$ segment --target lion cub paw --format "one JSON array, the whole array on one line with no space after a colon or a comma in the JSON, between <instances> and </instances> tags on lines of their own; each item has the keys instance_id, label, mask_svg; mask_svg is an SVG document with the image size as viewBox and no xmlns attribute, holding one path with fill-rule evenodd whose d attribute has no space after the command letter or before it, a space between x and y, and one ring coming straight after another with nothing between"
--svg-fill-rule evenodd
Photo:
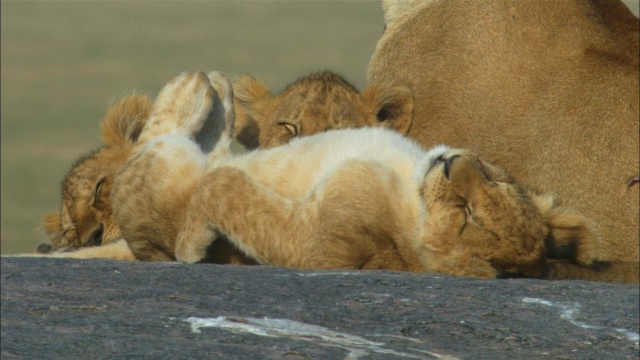
<instances>
[{"instance_id":1,"label":"lion cub paw","mask_svg":"<svg viewBox=\"0 0 640 360\"><path fill-rule=\"evenodd\" d=\"M209 79L211 86L215 89L222 104L226 111L233 111L233 88L231 83L225 75L220 72L216 71L212 71L207 74Z\"/></svg>"},{"instance_id":2,"label":"lion cub paw","mask_svg":"<svg viewBox=\"0 0 640 360\"><path fill-rule=\"evenodd\" d=\"M192 138L202 127L213 107L214 90L209 83L209 79L203 72L184 72L169 81L160 91L151 109L151 115L138 141L143 144L160 135L184 135Z\"/></svg>"},{"instance_id":3,"label":"lion cub paw","mask_svg":"<svg viewBox=\"0 0 640 360\"><path fill-rule=\"evenodd\" d=\"M233 88L231 83L226 76L221 73L216 71L208 72L208 77L211 85L216 93L214 108L212 112L212 119L216 127L210 131L210 136L214 139L215 143L208 155L208 161L212 163L231 155L231 144L234 132L235 114L234 105Z\"/></svg>"}]
</instances>

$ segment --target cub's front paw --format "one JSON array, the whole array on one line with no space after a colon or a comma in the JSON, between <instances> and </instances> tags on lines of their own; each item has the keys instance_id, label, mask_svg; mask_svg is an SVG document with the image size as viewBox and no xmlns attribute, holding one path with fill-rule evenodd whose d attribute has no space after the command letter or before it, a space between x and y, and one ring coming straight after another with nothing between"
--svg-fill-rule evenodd
<instances>
[{"instance_id":1,"label":"cub's front paw","mask_svg":"<svg viewBox=\"0 0 640 360\"><path fill-rule=\"evenodd\" d=\"M207 130L205 139L199 137L200 143L205 145L202 149L212 149L204 152L209 152L208 161L212 163L231 154L231 144L234 132L235 114L234 105L233 88L231 83L226 76L216 70L208 73L209 80L216 93L214 107L210 119L211 126Z\"/></svg>"},{"instance_id":2,"label":"cub's front paw","mask_svg":"<svg viewBox=\"0 0 640 360\"><path fill-rule=\"evenodd\" d=\"M215 232L210 230L206 223L189 219L178 236L176 241L175 250L175 256L178 261L191 264L203 261L207 256L207 250L216 237Z\"/></svg>"}]
</instances>

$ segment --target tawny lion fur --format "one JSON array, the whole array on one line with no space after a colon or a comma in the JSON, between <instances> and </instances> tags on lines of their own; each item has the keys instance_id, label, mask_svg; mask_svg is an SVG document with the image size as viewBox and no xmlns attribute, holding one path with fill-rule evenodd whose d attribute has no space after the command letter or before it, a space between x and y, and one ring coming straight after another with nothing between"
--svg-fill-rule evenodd
<instances>
[{"instance_id":1,"label":"tawny lion fur","mask_svg":"<svg viewBox=\"0 0 640 360\"><path fill-rule=\"evenodd\" d=\"M406 85L392 82L370 86L361 93L352 85L338 75L327 71L300 78L290 85L280 94L273 96L266 85L249 76L243 76L233 84L237 95L234 100L238 125L235 129L237 139L246 147L251 149L257 147L267 148L283 144L296 137L305 136L335 128L344 128L368 126L384 126L406 133L411 124L413 102L411 94ZM109 244L121 238L120 232L114 221L110 203L110 191L114 177L123 167L149 114L153 100L144 95L131 95L111 103L101 125L104 145L76 161L63 182L61 211L46 216L41 224L52 245L40 244L38 252L55 256L73 256L69 254L54 255L57 252L71 251L78 248ZM196 141L204 147L210 147L215 124L208 123L196 136ZM109 247L113 251L118 250L121 259L135 259L124 242ZM98 257L103 253L98 249L75 255ZM229 259L216 257L210 260L224 262Z\"/></svg>"},{"instance_id":2,"label":"tawny lion fur","mask_svg":"<svg viewBox=\"0 0 640 360\"><path fill-rule=\"evenodd\" d=\"M112 200L115 218L134 255L142 259L174 259L190 263L206 260L217 242L224 238L249 259L261 264L302 268L390 269L425 272L437 272L484 277L521 276L547 277L546 258L559 256L585 266L591 264L593 248L597 239L586 218L556 205L551 196L537 194L524 188L498 167L483 162L472 152L439 147L426 151L396 132L380 128L337 130L294 140L287 145L240 155L232 155L229 147L234 129L234 117L231 84L220 74L184 73L169 82L160 92L128 163L115 179ZM207 152L197 145L194 135L206 121L219 122L216 144ZM223 106L216 112L214 102Z\"/></svg>"},{"instance_id":3,"label":"tawny lion fur","mask_svg":"<svg viewBox=\"0 0 640 360\"><path fill-rule=\"evenodd\" d=\"M411 125L413 106L413 97L407 86L396 81L372 84L361 92L341 77L329 71L312 74L299 79L288 86L279 94L273 96L267 86L252 77L246 76L239 78L233 85L235 94L236 120L235 132L237 140L249 149L266 148L284 144L296 137L311 135L333 129L356 128L368 126L380 126L393 129L405 135Z\"/></svg>"},{"instance_id":4,"label":"tawny lion fur","mask_svg":"<svg viewBox=\"0 0 640 360\"><path fill-rule=\"evenodd\" d=\"M603 241L595 251L598 260L639 263L639 184L633 182L639 173L639 20L618 0L521 1L408 0L404 1L382 0L386 27L369 63L368 82L399 80L411 86L415 102L413 123L408 135L427 147L442 143L476 150L490 161L498 163L517 178L536 188L553 190L565 203L596 222Z\"/></svg>"},{"instance_id":5,"label":"tawny lion fur","mask_svg":"<svg viewBox=\"0 0 640 360\"><path fill-rule=\"evenodd\" d=\"M181 240L182 248L187 244L187 253L195 251L198 259L226 263L243 263L250 264L258 262L287 266L308 267L386 268L419 271L434 271L477 276L531 276L547 278L565 278L573 276L576 268L583 269L593 261L591 257L596 240L588 220L581 216L554 204L550 196L536 194L512 183L511 177L499 168L482 162L473 153L466 151L450 150L435 161L433 167L441 163L450 178L455 173L451 164L466 163L464 174L470 169L490 183L501 180L517 192L515 198L529 197L532 205L524 207L519 214L511 208L501 221L500 212L491 204L491 220L478 216L484 212L482 205L474 212L465 207L465 221L499 228L500 234L510 238L499 246L482 248L469 243L456 247L448 241L432 241L428 251L412 249L415 258L404 259L410 247L398 245L396 237L405 238L404 231L397 227L397 217L402 218L403 207L385 205L385 201L380 201L382 210L373 211L379 215L373 217L376 222L391 214L391 220L370 228L371 220L355 221L356 234L341 234L345 229L353 232L353 227L334 221L351 218L342 216L356 209L350 206L364 200L371 201L375 210L379 199L356 194L384 194L387 189L378 188L373 184L365 189L354 189L370 180L367 160L362 164L352 164L347 160L347 183L351 186L336 185L336 192L344 193L345 197L337 196L346 206L332 205L328 207L329 213L342 212L335 217L323 217L325 226L316 226L329 231L336 239L327 242L330 255L322 266L322 256L302 255L311 262L295 264L295 256L284 262L277 260L271 262L260 255L250 254L251 250L240 245L241 252L230 243L234 235L225 233L195 244ZM221 165L211 166L212 162L235 163L237 159L229 155L228 145L233 126L233 107L229 107L230 88L223 77L213 73L213 83L218 91L212 92L202 74L196 75L186 73L169 83L160 94L154 105L151 117L140 137L136 137L132 158L115 187L120 200L114 200L117 209L123 208L119 219L130 220L124 232L129 240L129 246L121 241L109 245L54 255L64 257L89 258L95 257L124 258L131 256L130 245L139 259L152 260L171 260L175 258L175 240L185 216L184 211L193 214L194 204L184 205L187 198L206 199L194 192L194 183L203 183L198 177L205 167L215 169ZM262 175L271 173L270 167L260 167L264 159L270 159L266 163L288 161L295 165L298 174L307 174L299 169L301 159L290 155L298 153L300 145L293 146L287 151L288 146L280 150L278 156L250 155L259 159L252 167ZM610 273L592 267L590 278L582 270L577 277L597 280L638 281L624 274L620 277L612 277ZM216 141L206 146L197 146L199 126L214 132ZM441 225L451 223L452 215L442 215L431 221ZM316 145L313 153L322 154L325 140L308 140ZM283 187L284 182L276 181L272 185L289 195L296 188ZM542 245L538 234L532 236L529 232L535 232L536 224L543 232L548 232ZM356 241L351 247L345 247L344 241L352 238L362 240L363 236L367 242ZM467 182L463 181L458 190L476 186L478 181ZM359 132L338 132L352 140L357 140L360 136L351 137ZM380 230L385 234L379 239L371 236L371 229ZM256 212L245 208L237 213L252 216ZM135 185L136 178L143 178L147 186ZM400 140L401 146L418 147L405 140ZM455 208L460 209L460 197L448 195L455 198ZM455 238L461 234L441 233L446 238ZM184 171L189 168L197 170L189 176L184 176ZM290 232L289 224L280 224L283 232ZM274 178L281 179L288 172L281 168L281 173ZM534 218L544 218L542 224L531 220L532 213ZM566 260L546 262L547 258L560 258ZM344 139L337 142L343 146L351 141ZM183 257L182 261L195 261L193 257ZM510 253L504 260L497 253ZM383 196L387 202L393 202L393 197ZM508 199L515 193L508 193L501 196ZM273 254L274 250L262 249L267 253ZM336 135L326 134L327 139L331 139ZM356 196L352 205L349 196ZM504 219L512 220L511 225L505 223ZM441 184L435 186L441 194ZM248 209L255 209L249 201ZM366 218L370 216L364 211L362 216ZM176 149L165 149L165 144ZM202 151L209 152L207 161L206 157ZM343 244L334 248L336 241ZM371 136L365 135L367 144ZM361 144L347 147L359 148ZM175 181L176 177L187 181ZM516 208L522 204L516 200ZM434 151L443 153L444 148ZM391 136L383 134L382 139ZM190 222L192 228L199 228ZM420 260L420 264L415 262L416 258ZM148 209L155 209L150 214ZM169 225L163 224L167 219ZM213 196L207 200L215 200Z\"/></svg>"},{"instance_id":6,"label":"tawny lion fur","mask_svg":"<svg viewBox=\"0 0 640 360\"><path fill-rule=\"evenodd\" d=\"M51 245L42 244L37 248L40 253L48 253L55 250L62 251L99 245L108 246L112 250L114 258L126 260L136 260L121 239L120 231L113 218L110 197L114 177L130 157L133 145L137 139L148 116L153 100L143 95L129 95L111 104L102 122L102 135L103 145L98 149L78 159L62 182L62 203L61 210L47 215L42 222L42 228L49 237ZM78 254L66 253L57 256L73 257ZM90 252L86 252L84 256L89 256ZM96 256L101 255L98 250Z\"/></svg>"}]
</instances>

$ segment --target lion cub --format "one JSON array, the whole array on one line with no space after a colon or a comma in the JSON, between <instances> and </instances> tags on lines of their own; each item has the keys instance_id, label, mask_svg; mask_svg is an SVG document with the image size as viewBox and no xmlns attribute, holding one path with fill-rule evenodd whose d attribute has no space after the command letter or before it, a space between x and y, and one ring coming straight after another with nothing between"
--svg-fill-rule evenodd
<instances>
[{"instance_id":1,"label":"lion cub","mask_svg":"<svg viewBox=\"0 0 640 360\"><path fill-rule=\"evenodd\" d=\"M330 71L325 71L300 78L288 86L278 95L272 96L268 87L254 78L247 76L242 77L233 84L235 97L236 117L235 135L237 140L249 149L273 147L284 144L296 137L311 135L333 129L354 128L369 126L380 126L393 129L405 135L410 130L413 113L413 95L406 85L396 82L387 82L379 84L370 84L364 91L360 92L342 77Z\"/></svg>"},{"instance_id":2,"label":"lion cub","mask_svg":"<svg viewBox=\"0 0 640 360\"><path fill-rule=\"evenodd\" d=\"M62 182L62 204L61 211L49 214L43 219L42 228L49 238L52 245L41 244L36 251L44 253L71 251L78 248L102 245L108 247L113 258L128 260L135 260L125 242L121 240L120 232L113 218L110 200L110 193L114 177L130 157L133 146L137 139L148 116L153 100L143 95L130 95L112 103L109 107L101 124L103 145L90 153L79 158ZM64 257L74 256L73 252L65 252ZM87 252L84 257L89 256Z\"/></svg>"},{"instance_id":3,"label":"lion cub","mask_svg":"<svg viewBox=\"0 0 640 360\"><path fill-rule=\"evenodd\" d=\"M283 144L295 137L305 136L334 128L367 126L372 125L389 127L405 133L410 128L413 106L412 94L403 84L393 83L371 86L361 93L341 77L331 72L326 71L304 77L296 81L280 94L273 97L266 85L249 76L240 77L233 85L237 94L234 100L237 121L236 136L243 145L249 148L274 146ZM110 104L101 126L104 146L77 160L63 182L61 211L47 215L42 223L42 228L49 238L52 245L42 244L38 247L38 252L46 254L72 251L78 248L112 244L121 236L113 216L110 201L110 191L115 174L120 171L131 154L132 148L148 116L153 100L143 95L130 95ZM135 260L125 243L109 245L111 250L119 254L118 258ZM196 142L210 147L212 129L205 126L196 137ZM101 257L107 254L99 249L92 249L80 254L67 253L59 256L81 256Z\"/></svg>"},{"instance_id":4,"label":"lion cub","mask_svg":"<svg viewBox=\"0 0 640 360\"><path fill-rule=\"evenodd\" d=\"M234 129L233 97L230 83L221 74L183 73L169 82L158 95L130 160L115 180L112 195L114 216L136 258L149 260L174 259L190 263L206 260L214 244L224 238L250 259L260 264L311 269L387 269L424 272L436 272L483 277L524 276L544 277L547 257L566 257L583 265L590 264L597 239L586 218L556 205L551 195L540 195L524 188L501 169L481 160L472 152L439 146L428 151L396 132L381 128L336 130L294 140L283 146L241 155L232 155L229 148ZM194 140L194 134L207 121L218 121L214 145L207 153Z\"/></svg>"}]
</instances>

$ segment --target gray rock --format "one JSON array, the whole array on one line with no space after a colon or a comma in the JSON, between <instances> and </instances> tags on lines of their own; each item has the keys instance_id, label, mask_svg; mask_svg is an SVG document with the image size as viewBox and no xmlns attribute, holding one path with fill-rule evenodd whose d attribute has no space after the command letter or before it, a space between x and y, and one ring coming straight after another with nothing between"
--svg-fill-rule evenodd
<instances>
[{"instance_id":1,"label":"gray rock","mask_svg":"<svg viewBox=\"0 0 640 360\"><path fill-rule=\"evenodd\" d=\"M438 275L379 271L304 271L258 266L185 265L177 263L133 263L103 260L78 260L4 257L1 261L1 359L127 359L138 358L161 359L392 359L415 358L510 359L533 358L566 359L634 359L638 357L639 290L637 285L567 281L560 282L525 279L488 280Z\"/></svg>"}]
</instances>

